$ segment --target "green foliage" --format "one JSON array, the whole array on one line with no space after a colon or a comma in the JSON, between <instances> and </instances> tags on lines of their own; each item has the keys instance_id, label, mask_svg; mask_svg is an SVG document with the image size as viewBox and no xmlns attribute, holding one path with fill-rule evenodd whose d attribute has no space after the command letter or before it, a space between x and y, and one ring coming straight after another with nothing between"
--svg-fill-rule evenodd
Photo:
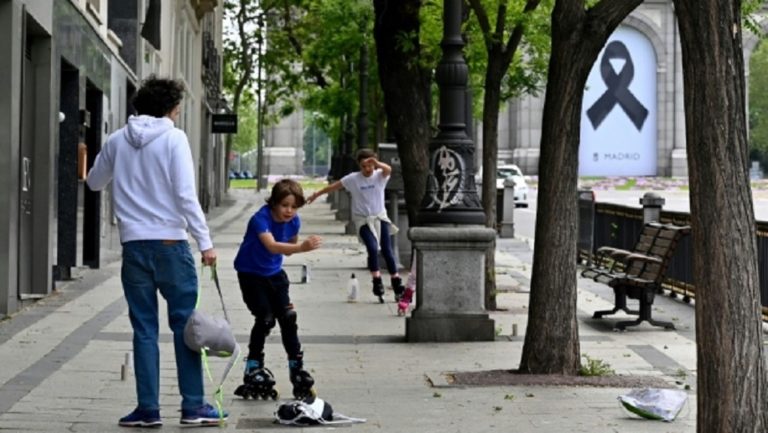
<instances>
[{"instance_id":1,"label":"green foliage","mask_svg":"<svg viewBox=\"0 0 768 433\"><path fill-rule=\"evenodd\" d=\"M359 74L360 48L363 43L368 45L369 109L369 125L375 125L374 119L382 118L383 106L378 86L378 69L373 34L373 3L366 0L225 0L225 29L223 78L225 94L238 104L250 105L261 87L266 109L265 124L273 124L301 107L322 117L322 121L316 124L327 137L341 137L343 118L355 118L359 110ZM501 98L505 100L521 94L538 92L546 70L549 47L549 16L552 0L543 0L541 7L532 13L523 14L524 0L482 0L493 21L501 3L508 8L504 25L508 33L517 24L524 24L526 31L503 82ZM420 11L421 22L419 33L398 35L399 48L406 51L419 48L420 56L416 67L433 71L442 56L441 43L443 31L443 1L428 0L423 2ZM473 94L473 110L476 117L481 114L488 52L477 21L468 13L464 28L465 54L470 69L469 86ZM432 106L436 112L439 107L437 89L434 85ZM259 84L257 75L259 59L263 68L263 82ZM260 60L257 46L263 34L264 51ZM259 15L263 17L263 32L259 31ZM243 138L237 146L243 147L247 139ZM506 32L500 37L509 38Z\"/></svg>"},{"instance_id":2,"label":"green foliage","mask_svg":"<svg viewBox=\"0 0 768 433\"><path fill-rule=\"evenodd\" d=\"M329 165L331 157L329 146L330 137L328 136L323 127L325 123L321 120L321 116L315 115L305 116L305 128L303 140L304 144L305 164L313 164L317 166Z\"/></svg>"},{"instance_id":3,"label":"green foliage","mask_svg":"<svg viewBox=\"0 0 768 433\"><path fill-rule=\"evenodd\" d=\"M767 35L760 22L761 18L759 13L765 2L764 0L742 0L742 23L745 29L762 38L763 38Z\"/></svg>"},{"instance_id":4,"label":"green foliage","mask_svg":"<svg viewBox=\"0 0 768 433\"><path fill-rule=\"evenodd\" d=\"M230 188L235 189L256 189L256 179L230 179Z\"/></svg>"},{"instance_id":5,"label":"green foliage","mask_svg":"<svg viewBox=\"0 0 768 433\"><path fill-rule=\"evenodd\" d=\"M590 377L595 376L602 376L611 375L615 374L615 372L608 363L600 359L592 358L585 354L581 357L585 359L585 363L582 364L579 369L579 376L586 376Z\"/></svg>"},{"instance_id":6,"label":"green foliage","mask_svg":"<svg viewBox=\"0 0 768 433\"><path fill-rule=\"evenodd\" d=\"M749 97L749 106L748 113L750 154L751 158L760 161L763 168L768 168L768 44L760 43L750 58Z\"/></svg>"},{"instance_id":7,"label":"green foliage","mask_svg":"<svg viewBox=\"0 0 768 433\"><path fill-rule=\"evenodd\" d=\"M256 79L256 62L258 55L257 46L260 39L257 23L257 16L260 10L258 0L224 0L224 18L223 59L222 76L224 93L231 99L234 111L238 111L241 100L255 100L255 90L253 86Z\"/></svg>"},{"instance_id":8,"label":"green foliage","mask_svg":"<svg viewBox=\"0 0 768 433\"><path fill-rule=\"evenodd\" d=\"M233 143L231 149L241 154L255 148L257 144L258 122L258 118L255 103L252 101L247 101L247 103L242 103L238 109L238 133L232 136Z\"/></svg>"},{"instance_id":9,"label":"green foliage","mask_svg":"<svg viewBox=\"0 0 768 433\"><path fill-rule=\"evenodd\" d=\"M509 67L504 73L500 97L501 101L527 94L537 94L542 88L548 67L550 47L550 16L553 5L553 0L543 0L536 9L526 12L525 7L528 2L524 0L481 0L477 2L480 10L473 8L471 16L466 25L469 43L466 50L468 63L473 74L473 86L484 85L485 75L490 55L498 56L511 49L515 51ZM510 35L519 25L522 30L522 37L518 46L509 47ZM486 15L489 28L485 33L480 24L480 14ZM496 27L500 16L503 20L503 27Z\"/></svg>"},{"instance_id":10,"label":"green foliage","mask_svg":"<svg viewBox=\"0 0 768 433\"><path fill-rule=\"evenodd\" d=\"M268 39L264 62L268 79L264 86L267 90L266 103L271 109L267 122L272 123L292 113L299 105L308 111L321 114L326 120L319 125L328 136L339 137L341 130L340 118L354 118L358 113L359 69L361 46L365 43L368 47L368 66L369 88L373 89L378 80L375 50L371 36L373 32L373 7L371 2L343 0L296 0L280 2L274 0L264 3L267 14ZM376 105L371 96L368 110L375 119L375 112L381 108Z\"/></svg>"},{"instance_id":11,"label":"green foliage","mask_svg":"<svg viewBox=\"0 0 768 433\"><path fill-rule=\"evenodd\" d=\"M635 187L637 183L637 179L635 178L628 178L624 184L622 185L617 185L615 190L619 190L624 191L630 190Z\"/></svg>"},{"instance_id":12,"label":"green foliage","mask_svg":"<svg viewBox=\"0 0 768 433\"><path fill-rule=\"evenodd\" d=\"M302 187L305 194L322 189L323 187L327 186L327 182L320 180L306 178L308 179L298 179L297 181ZM230 179L230 188L239 189L256 189L256 179ZM273 184L269 184L266 189L271 191Z\"/></svg>"}]
</instances>

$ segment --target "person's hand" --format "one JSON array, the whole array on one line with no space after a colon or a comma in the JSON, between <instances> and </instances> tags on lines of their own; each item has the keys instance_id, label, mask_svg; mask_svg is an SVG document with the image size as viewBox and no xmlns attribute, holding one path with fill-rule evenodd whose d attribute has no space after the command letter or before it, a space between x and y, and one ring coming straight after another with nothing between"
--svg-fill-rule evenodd
<instances>
[{"instance_id":1,"label":"person's hand","mask_svg":"<svg viewBox=\"0 0 768 433\"><path fill-rule=\"evenodd\" d=\"M374 167L378 167L379 162L377 158L372 156L364 160L363 163L369 163L373 165Z\"/></svg>"},{"instance_id":2,"label":"person's hand","mask_svg":"<svg viewBox=\"0 0 768 433\"><path fill-rule=\"evenodd\" d=\"M314 250L321 246L322 240L319 236L315 235L311 235L305 239L301 244L301 251L306 252Z\"/></svg>"},{"instance_id":3,"label":"person's hand","mask_svg":"<svg viewBox=\"0 0 768 433\"><path fill-rule=\"evenodd\" d=\"M311 204L313 202L321 195L319 192L320 191L314 191L307 199L307 204Z\"/></svg>"},{"instance_id":4,"label":"person's hand","mask_svg":"<svg viewBox=\"0 0 768 433\"><path fill-rule=\"evenodd\" d=\"M202 261L205 266L213 266L215 265L217 260L217 256L215 250L212 248L209 249L204 251L202 251Z\"/></svg>"}]
</instances>

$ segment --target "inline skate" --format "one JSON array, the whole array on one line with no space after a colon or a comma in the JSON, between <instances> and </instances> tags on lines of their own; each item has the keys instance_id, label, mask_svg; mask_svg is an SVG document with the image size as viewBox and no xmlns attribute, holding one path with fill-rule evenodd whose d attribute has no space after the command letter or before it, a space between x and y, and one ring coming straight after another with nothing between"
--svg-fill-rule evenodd
<instances>
[{"instance_id":1,"label":"inline skate","mask_svg":"<svg viewBox=\"0 0 768 433\"><path fill-rule=\"evenodd\" d=\"M385 291L381 277L373 277L372 282L373 287L372 290L374 295L378 297L380 303L384 303L384 297Z\"/></svg>"},{"instance_id":2,"label":"inline skate","mask_svg":"<svg viewBox=\"0 0 768 433\"><path fill-rule=\"evenodd\" d=\"M402 316L406 315L410 306L412 302L414 293L414 289L410 287L406 287L404 290L402 295L398 301L398 316Z\"/></svg>"},{"instance_id":3,"label":"inline skate","mask_svg":"<svg viewBox=\"0 0 768 433\"><path fill-rule=\"evenodd\" d=\"M293 395L295 399L300 400L310 397L316 396L316 392L314 388L314 379L310 374L310 373L303 369L303 363L301 359L296 360L289 360L289 372L290 380L293 386Z\"/></svg>"},{"instance_id":4,"label":"inline skate","mask_svg":"<svg viewBox=\"0 0 768 433\"><path fill-rule=\"evenodd\" d=\"M391 278L391 283L394 293L395 303L399 302L404 293L405 289L404 285L403 287L402 279L398 276Z\"/></svg>"},{"instance_id":5,"label":"inline skate","mask_svg":"<svg viewBox=\"0 0 768 433\"><path fill-rule=\"evenodd\" d=\"M279 395L277 390L274 389L275 383L274 376L270 370L263 367L263 362L248 359L242 384L235 390L234 394L245 399L268 399L277 400Z\"/></svg>"}]
</instances>

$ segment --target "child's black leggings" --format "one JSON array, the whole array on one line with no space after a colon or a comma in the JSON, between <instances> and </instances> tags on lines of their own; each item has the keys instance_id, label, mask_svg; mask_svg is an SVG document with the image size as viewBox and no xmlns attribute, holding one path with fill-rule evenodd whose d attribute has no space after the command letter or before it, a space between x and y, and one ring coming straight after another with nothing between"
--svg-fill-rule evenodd
<instances>
[{"instance_id":1,"label":"child's black leggings","mask_svg":"<svg viewBox=\"0 0 768 433\"><path fill-rule=\"evenodd\" d=\"M238 278L244 301L255 319L250 335L248 359L262 360L266 338L277 322L280 326L282 342L289 360L294 360L298 358L301 348L297 333L296 314L290 301L289 294L289 281L286 273L282 270L276 274L268 277L263 277L255 274L238 272Z\"/></svg>"}]
</instances>

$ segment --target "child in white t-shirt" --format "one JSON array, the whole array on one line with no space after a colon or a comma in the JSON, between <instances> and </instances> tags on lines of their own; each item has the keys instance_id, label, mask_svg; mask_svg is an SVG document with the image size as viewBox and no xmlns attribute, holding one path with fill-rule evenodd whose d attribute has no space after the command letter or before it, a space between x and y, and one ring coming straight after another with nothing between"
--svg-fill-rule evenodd
<instances>
[{"instance_id":1,"label":"child in white t-shirt","mask_svg":"<svg viewBox=\"0 0 768 433\"><path fill-rule=\"evenodd\" d=\"M368 255L367 262L368 268L371 274L374 294L383 303L384 288L379 266L378 253L380 248L385 261L390 277L396 301L402 296L404 289L397 267L392 247L391 236L397 233L397 227L393 225L388 217L384 202L384 191L392 170L391 166L378 160L375 152L370 149L360 149L357 153L356 160L361 170L349 174L316 192L308 196L307 202L311 203L321 195L344 188L349 192L351 197L352 219L360 239L366 247Z\"/></svg>"}]
</instances>

